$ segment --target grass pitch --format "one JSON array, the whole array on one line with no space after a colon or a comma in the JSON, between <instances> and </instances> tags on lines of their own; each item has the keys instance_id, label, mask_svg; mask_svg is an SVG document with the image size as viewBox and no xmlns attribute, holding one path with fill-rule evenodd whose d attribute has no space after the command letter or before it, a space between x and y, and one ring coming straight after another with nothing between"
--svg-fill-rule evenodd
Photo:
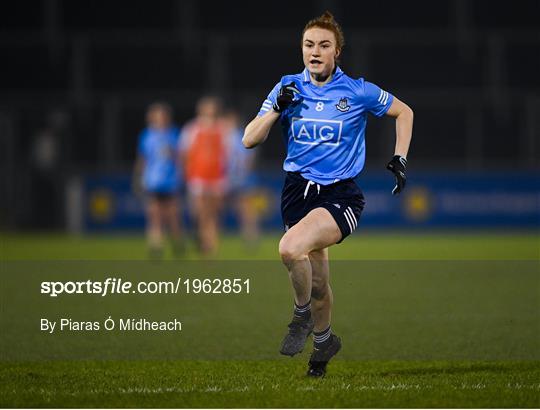
<instances>
[{"instance_id":1,"label":"grass pitch","mask_svg":"<svg viewBox=\"0 0 540 410\"><path fill-rule=\"evenodd\" d=\"M351 362L336 361L332 364L330 373L322 380L313 380L303 376L304 362L292 359L271 361L183 362L65 362L22 364L4 364L0 373L2 392L0 403L3 407L200 407L206 408L219 407L269 407L302 408L325 407L335 408L424 407L519 407L539 407L540 367L538 363L444 362Z\"/></svg>"},{"instance_id":2,"label":"grass pitch","mask_svg":"<svg viewBox=\"0 0 540 410\"><path fill-rule=\"evenodd\" d=\"M360 297L347 276L334 276L336 304L334 323L344 341L344 349L329 366L327 378L312 381L304 376L310 349L292 359L278 356L277 351L287 320L290 295L285 275L277 280L269 279L264 285L276 306L276 316L250 333L250 343L262 352L277 350L274 358L265 356L259 360L148 360L112 360L0 361L0 407L445 407L540 407L540 363L538 356L540 333L540 273L513 279L488 271L475 274L475 281L467 281L467 272L459 272L463 281L447 281L435 271L435 279L425 276L379 280L375 274L361 283L374 289ZM330 250L332 259L401 260L430 260L539 261L539 240L537 234L449 233L403 235L363 233ZM1 238L1 261L32 260L142 260L147 256L143 238L128 236L94 236L73 238L61 235L37 235L3 234ZM241 241L233 237L225 237L218 259L277 259L277 235L262 238L258 247L246 252ZM429 339L421 349L413 344L415 334L423 331L429 336L442 332L442 343ZM412 352L407 360L384 359L384 351L391 348L397 357ZM435 359L424 359L413 351L416 347ZM350 316L363 325L360 329L351 324ZM197 259L196 253L191 249L186 258Z\"/></svg>"}]
</instances>

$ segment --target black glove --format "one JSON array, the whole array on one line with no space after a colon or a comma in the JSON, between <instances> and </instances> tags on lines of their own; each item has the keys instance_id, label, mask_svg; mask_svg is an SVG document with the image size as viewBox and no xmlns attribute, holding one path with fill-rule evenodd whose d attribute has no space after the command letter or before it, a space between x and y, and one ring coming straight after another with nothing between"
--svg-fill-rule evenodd
<instances>
[{"instance_id":1,"label":"black glove","mask_svg":"<svg viewBox=\"0 0 540 410\"><path fill-rule=\"evenodd\" d=\"M277 96L276 101L272 106L273 110L279 113L283 112L286 109L293 103L295 93L299 93L300 92L297 88L294 82L292 82L287 85L282 86Z\"/></svg>"},{"instance_id":2,"label":"black glove","mask_svg":"<svg viewBox=\"0 0 540 410\"><path fill-rule=\"evenodd\" d=\"M399 194L405 187L406 183L406 175L405 173L407 162L406 158L399 155L394 155L391 161L387 164L386 168L394 174L396 181L396 185L392 191L392 194L395 195Z\"/></svg>"}]
</instances>

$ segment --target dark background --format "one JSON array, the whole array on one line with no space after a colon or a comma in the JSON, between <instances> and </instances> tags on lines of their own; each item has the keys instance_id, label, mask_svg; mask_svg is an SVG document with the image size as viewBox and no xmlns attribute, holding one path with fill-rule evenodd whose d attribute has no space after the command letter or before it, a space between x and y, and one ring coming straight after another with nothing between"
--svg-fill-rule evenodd
<instances>
[{"instance_id":1,"label":"dark background","mask_svg":"<svg viewBox=\"0 0 540 410\"><path fill-rule=\"evenodd\" d=\"M212 2L169 0L152 1L132 0L128 2L47 0L37 1L3 2L0 6L0 160L2 176L0 226L15 228L34 227L61 228L64 220L62 207L65 184L71 174L129 171L133 164L138 133L144 125L144 111L150 102L161 99L172 103L179 126L192 116L195 100L205 93L218 93L248 121L256 114L262 101L282 75L303 70L299 37L305 22L328 9L334 14L345 32L346 41L341 66L351 77L365 77L407 102L415 111L414 139L409 158L416 169L458 171L527 170L538 172L540 120L540 2L471 0L414 1ZM367 132L368 167L382 167L393 151L393 120L371 120ZM260 149L260 170L279 171L284 148L276 126L270 140ZM42 213L49 217L36 219L32 216Z\"/></svg>"}]
</instances>

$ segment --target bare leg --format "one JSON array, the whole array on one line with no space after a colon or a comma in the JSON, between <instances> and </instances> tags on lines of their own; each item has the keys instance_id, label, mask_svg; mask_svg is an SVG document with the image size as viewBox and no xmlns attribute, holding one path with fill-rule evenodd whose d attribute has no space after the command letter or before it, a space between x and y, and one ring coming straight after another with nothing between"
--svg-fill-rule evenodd
<instances>
[{"instance_id":1,"label":"bare leg","mask_svg":"<svg viewBox=\"0 0 540 410\"><path fill-rule=\"evenodd\" d=\"M312 270L312 291L311 295L312 299L311 306L312 315L314 320L314 332L320 332L328 328L331 320L331 311L333 300L333 296L331 288L329 284L329 273L328 248L313 251L309 254Z\"/></svg>"},{"instance_id":2,"label":"bare leg","mask_svg":"<svg viewBox=\"0 0 540 410\"><path fill-rule=\"evenodd\" d=\"M210 254L214 254L217 252L219 244L219 230L221 205L223 200L223 196L221 194L214 192L208 194L207 201L208 208L209 212L208 227L207 225L208 233L208 239Z\"/></svg>"},{"instance_id":3,"label":"bare leg","mask_svg":"<svg viewBox=\"0 0 540 410\"><path fill-rule=\"evenodd\" d=\"M173 197L165 202L163 206L164 207L163 212L166 218L167 224L169 228L171 245L172 245L173 254L178 257L182 255L185 251L185 247L182 236L182 226L181 219L179 215L179 198Z\"/></svg>"},{"instance_id":4,"label":"bare leg","mask_svg":"<svg viewBox=\"0 0 540 410\"><path fill-rule=\"evenodd\" d=\"M150 252L155 253L161 253L163 245L162 218L159 201L155 198L150 198L147 207L147 240Z\"/></svg>"},{"instance_id":5,"label":"bare leg","mask_svg":"<svg viewBox=\"0 0 540 410\"><path fill-rule=\"evenodd\" d=\"M246 193L240 193L237 200L237 208L241 227L241 231L243 239L248 246L253 245L257 240L259 236L258 229L258 218L257 213L251 201L251 196Z\"/></svg>"},{"instance_id":6,"label":"bare leg","mask_svg":"<svg viewBox=\"0 0 540 410\"><path fill-rule=\"evenodd\" d=\"M329 212L323 208L316 208L307 215L287 232L282 238L279 245L279 251L283 262L288 269L295 296L295 300L298 305L304 305L310 300L312 293L313 274L312 263L310 259L310 253L324 249L331 245L335 244L341 237L341 233L337 224ZM315 273L318 287L321 277L324 277L324 261L321 261L321 256L316 253L316 271ZM322 257L328 255L323 253ZM319 286L316 291L320 290Z\"/></svg>"},{"instance_id":7,"label":"bare leg","mask_svg":"<svg viewBox=\"0 0 540 410\"><path fill-rule=\"evenodd\" d=\"M180 240L182 231L181 226L179 215L179 200L176 198L172 198L164 204L164 213L166 216L167 223L169 227L170 234L172 239L177 241Z\"/></svg>"},{"instance_id":8,"label":"bare leg","mask_svg":"<svg viewBox=\"0 0 540 410\"><path fill-rule=\"evenodd\" d=\"M198 194L194 199L194 205L196 218L198 226L198 230L201 248L204 255L209 256L213 255L217 250L218 244L219 214L221 202L221 196L210 192Z\"/></svg>"},{"instance_id":9,"label":"bare leg","mask_svg":"<svg viewBox=\"0 0 540 410\"><path fill-rule=\"evenodd\" d=\"M207 230L206 226L208 219L207 210L205 206L205 201L204 194L201 192L193 195L191 203L192 205L192 214L196 222L196 226L198 235L199 244L201 252L205 253L208 247Z\"/></svg>"}]
</instances>

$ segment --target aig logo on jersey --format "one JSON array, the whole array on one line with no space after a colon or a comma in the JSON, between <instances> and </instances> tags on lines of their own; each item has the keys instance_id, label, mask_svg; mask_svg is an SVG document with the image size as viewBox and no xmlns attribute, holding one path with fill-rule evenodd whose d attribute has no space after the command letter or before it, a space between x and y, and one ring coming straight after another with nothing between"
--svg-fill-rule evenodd
<instances>
[{"instance_id":1,"label":"aig logo on jersey","mask_svg":"<svg viewBox=\"0 0 540 410\"><path fill-rule=\"evenodd\" d=\"M335 145L339 145L342 128L342 121L317 119L301 118L292 117L291 129L294 141L301 144L316 145L322 144Z\"/></svg>"}]
</instances>

